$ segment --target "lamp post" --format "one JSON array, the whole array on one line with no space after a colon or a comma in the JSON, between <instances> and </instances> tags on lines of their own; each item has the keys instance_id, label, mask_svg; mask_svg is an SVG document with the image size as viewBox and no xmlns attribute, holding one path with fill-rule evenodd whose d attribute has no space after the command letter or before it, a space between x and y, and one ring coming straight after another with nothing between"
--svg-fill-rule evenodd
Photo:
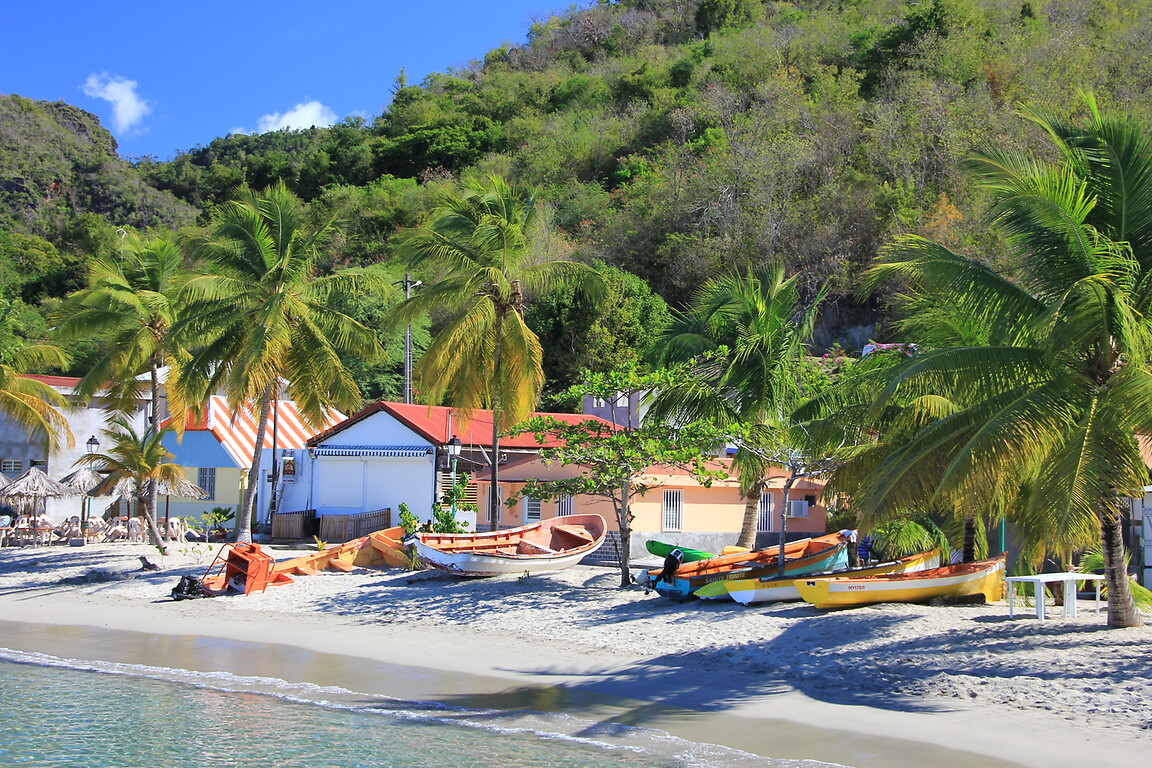
<instances>
[{"instance_id":1,"label":"lamp post","mask_svg":"<svg viewBox=\"0 0 1152 768\"><path fill-rule=\"evenodd\" d=\"M81 538L86 540L88 521L90 517L90 512L91 496L85 493L85 502L82 513L82 518L80 527L81 533ZM99 448L100 442L96 436L92 434L85 444L87 453L91 455L97 453Z\"/></svg>"},{"instance_id":2,"label":"lamp post","mask_svg":"<svg viewBox=\"0 0 1152 768\"><path fill-rule=\"evenodd\" d=\"M457 461L462 449L462 441L455 434L447 444L447 449L450 456L451 484L451 509L454 520L455 518L457 509L456 486L456 481Z\"/></svg>"}]
</instances>

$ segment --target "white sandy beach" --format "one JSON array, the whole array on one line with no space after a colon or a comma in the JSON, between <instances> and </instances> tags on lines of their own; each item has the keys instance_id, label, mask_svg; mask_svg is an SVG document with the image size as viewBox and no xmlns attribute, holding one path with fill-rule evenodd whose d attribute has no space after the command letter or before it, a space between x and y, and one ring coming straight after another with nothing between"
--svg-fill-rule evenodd
<instances>
[{"instance_id":1,"label":"white sandy beach","mask_svg":"<svg viewBox=\"0 0 1152 768\"><path fill-rule=\"evenodd\" d=\"M277 644L431 672L398 677L390 695L420 699L465 701L494 708L523 706L526 691L562 686L575 713L666 730L692 740L718 743L774 757L809 758L864 768L923 765L923 749L931 749L933 765L1071 766L1143 763L1152 755L1152 627L1108 631L1088 600L1075 620L1056 617L1040 624L1028 607L1009 620L1006 605L938 607L891 604L825 614L801 603L746 607L719 601L670 602L636 589L620 590L617 571L584 567L528 578L461 580L434 572L379 571L325 572L258 595L174 602L167 595L181 573L202 574L218 546L179 544L163 559L146 544L0 550L0 619L31 624L78 626ZM164 566L160 574L140 571L140 554ZM311 679L355 688L356 680ZM308 680L307 668L290 672ZM274 550L280 559L298 552Z\"/></svg>"}]
</instances>

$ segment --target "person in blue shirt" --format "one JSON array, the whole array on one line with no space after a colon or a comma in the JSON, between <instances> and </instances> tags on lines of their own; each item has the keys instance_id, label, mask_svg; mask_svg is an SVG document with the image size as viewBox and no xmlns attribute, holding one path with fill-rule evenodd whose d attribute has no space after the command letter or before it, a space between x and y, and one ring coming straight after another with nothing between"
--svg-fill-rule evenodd
<instances>
[{"instance_id":1,"label":"person in blue shirt","mask_svg":"<svg viewBox=\"0 0 1152 768\"><path fill-rule=\"evenodd\" d=\"M862 565L867 565L870 560L872 545L872 541L871 537L866 535L859 542L857 546L858 556Z\"/></svg>"}]
</instances>

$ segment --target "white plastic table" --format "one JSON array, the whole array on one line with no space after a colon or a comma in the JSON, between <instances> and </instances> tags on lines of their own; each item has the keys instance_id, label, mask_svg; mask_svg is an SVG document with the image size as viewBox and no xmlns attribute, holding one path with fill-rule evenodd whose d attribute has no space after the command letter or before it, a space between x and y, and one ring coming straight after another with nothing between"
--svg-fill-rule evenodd
<instances>
[{"instance_id":1,"label":"white plastic table","mask_svg":"<svg viewBox=\"0 0 1152 768\"><path fill-rule=\"evenodd\" d=\"M1011 588L1012 582L1033 583L1037 617L1040 621L1045 619L1045 601L1044 584L1062 582L1064 586L1063 615L1067 618L1075 618L1077 614L1076 582L1090 580L1095 581L1096 593L1095 611L1099 614L1100 606L1100 583L1105 577L1099 574L1062 572L1010 577L1004 578L1008 588L1009 617L1014 619L1014 609L1013 602L1014 592Z\"/></svg>"}]
</instances>

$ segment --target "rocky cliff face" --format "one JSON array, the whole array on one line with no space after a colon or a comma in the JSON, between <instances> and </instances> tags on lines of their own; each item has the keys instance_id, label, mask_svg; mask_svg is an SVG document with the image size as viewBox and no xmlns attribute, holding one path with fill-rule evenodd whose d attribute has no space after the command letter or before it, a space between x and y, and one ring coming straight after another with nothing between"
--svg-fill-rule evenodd
<instances>
[{"instance_id":1,"label":"rocky cliff face","mask_svg":"<svg viewBox=\"0 0 1152 768\"><path fill-rule=\"evenodd\" d=\"M197 213L194 208L146 184L134 167L117 156L118 144L95 115L63 102L41 102L14 95L0 96L0 227L53 239L53 231L65 226L75 216L94 212L113 226L176 227L193 222Z\"/></svg>"}]
</instances>

